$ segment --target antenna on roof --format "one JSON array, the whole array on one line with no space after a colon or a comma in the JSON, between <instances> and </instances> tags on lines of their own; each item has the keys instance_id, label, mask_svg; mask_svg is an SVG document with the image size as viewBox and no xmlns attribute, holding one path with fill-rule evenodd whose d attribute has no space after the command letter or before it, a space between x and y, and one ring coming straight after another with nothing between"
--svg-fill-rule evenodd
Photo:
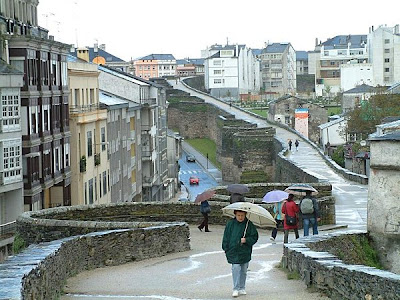
<instances>
[{"instance_id":1,"label":"antenna on roof","mask_svg":"<svg viewBox=\"0 0 400 300\"><path fill-rule=\"evenodd\" d=\"M229 45L229 41L227 36L227 45Z\"/></svg>"}]
</instances>

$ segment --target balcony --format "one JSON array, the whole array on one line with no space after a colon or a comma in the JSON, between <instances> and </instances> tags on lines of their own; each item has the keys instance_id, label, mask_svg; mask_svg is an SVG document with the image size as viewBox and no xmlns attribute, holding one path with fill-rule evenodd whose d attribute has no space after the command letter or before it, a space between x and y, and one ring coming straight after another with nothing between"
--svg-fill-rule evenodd
<instances>
[{"instance_id":1,"label":"balcony","mask_svg":"<svg viewBox=\"0 0 400 300\"><path fill-rule=\"evenodd\" d=\"M101 164L101 158L100 153L95 153L94 156L94 166L97 166Z\"/></svg>"},{"instance_id":2,"label":"balcony","mask_svg":"<svg viewBox=\"0 0 400 300\"><path fill-rule=\"evenodd\" d=\"M69 105L69 109L70 115L77 114L79 114L99 110L99 104L97 103L89 105Z\"/></svg>"},{"instance_id":3,"label":"balcony","mask_svg":"<svg viewBox=\"0 0 400 300\"><path fill-rule=\"evenodd\" d=\"M144 99L141 99L141 104L150 106L154 106L157 105L157 99L155 98L148 98Z\"/></svg>"}]
</instances>

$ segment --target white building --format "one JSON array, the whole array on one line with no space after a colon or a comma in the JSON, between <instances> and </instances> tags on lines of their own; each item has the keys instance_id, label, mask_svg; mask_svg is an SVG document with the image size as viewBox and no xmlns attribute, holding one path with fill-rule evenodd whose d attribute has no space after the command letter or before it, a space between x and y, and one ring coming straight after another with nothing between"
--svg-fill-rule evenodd
<instances>
[{"instance_id":1,"label":"white building","mask_svg":"<svg viewBox=\"0 0 400 300\"><path fill-rule=\"evenodd\" d=\"M373 67L371 63L355 63L347 62L349 63L340 65L340 86L342 91L346 91L351 89L357 86L364 84L372 86L373 84Z\"/></svg>"},{"instance_id":2,"label":"white building","mask_svg":"<svg viewBox=\"0 0 400 300\"><path fill-rule=\"evenodd\" d=\"M368 47L369 59L373 66L373 85L376 86L378 85L383 86L390 86L400 81L400 38L399 25L393 27L379 26L375 31L372 26L368 35Z\"/></svg>"},{"instance_id":3,"label":"white building","mask_svg":"<svg viewBox=\"0 0 400 300\"><path fill-rule=\"evenodd\" d=\"M320 57L316 64L315 88L316 96L327 96L329 97L341 91L341 65L349 62L354 63L364 63L368 62L367 43L367 35L339 35L322 43L320 47Z\"/></svg>"},{"instance_id":4,"label":"white building","mask_svg":"<svg viewBox=\"0 0 400 300\"><path fill-rule=\"evenodd\" d=\"M260 89L260 65L252 51L244 45L227 45L222 48L215 51L210 48L208 53L215 53L205 59L205 85L206 89L210 90L210 94L215 97L222 98L238 98L242 94L258 94Z\"/></svg>"},{"instance_id":5,"label":"white building","mask_svg":"<svg viewBox=\"0 0 400 300\"><path fill-rule=\"evenodd\" d=\"M346 142L346 137L345 130L347 126L347 122L343 116L337 119L327 123L322 124L318 126L320 130L320 143L321 147L325 150L328 144L331 147L335 147L340 145L344 145Z\"/></svg>"}]
</instances>

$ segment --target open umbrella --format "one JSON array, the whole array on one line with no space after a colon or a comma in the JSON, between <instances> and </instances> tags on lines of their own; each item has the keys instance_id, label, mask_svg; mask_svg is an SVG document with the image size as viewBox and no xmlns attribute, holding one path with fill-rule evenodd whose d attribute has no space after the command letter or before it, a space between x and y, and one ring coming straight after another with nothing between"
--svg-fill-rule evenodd
<instances>
[{"instance_id":1,"label":"open umbrella","mask_svg":"<svg viewBox=\"0 0 400 300\"><path fill-rule=\"evenodd\" d=\"M249 189L247 185L241 184L231 184L227 186L227 191L229 191L231 193L243 194L249 192Z\"/></svg>"},{"instance_id":2,"label":"open umbrella","mask_svg":"<svg viewBox=\"0 0 400 300\"><path fill-rule=\"evenodd\" d=\"M264 208L256 204L251 203L247 202L236 202L229 205L223 208L222 207L223 215L231 217L235 217L234 212L236 210L245 211L247 219L253 222L254 225L264 228L267 227L271 227L276 228L276 222L272 215Z\"/></svg>"},{"instance_id":3,"label":"open umbrella","mask_svg":"<svg viewBox=\"0 0 400 300\"><path fill-rule=\"evenodd\" d=\"M263 198L262 202L267 203L277 203L287 199L288 195L290 195L286 192L281 190L274 190L265 194L265 195Z\"/></svg>"},{"instance_id":4,"label":"open umbrella","mask_svg":"<svg viewBox=\"0 0 400 300\"><path fill-rule=\"evenodd\" d=\"M311 192L311 195L315 195L318 194L318 191L310 185L308 184L301 183L299 184L294 184L290 186L284 190L285 192L290 193L296 195L306 195L306 192L309 191Z\"/></svg>"},{"instance_id":5,"label":"open umbrella","mask_svg":"<svg viewBox=\"0 0 400 300\"><path fill-rule=\"evenodd\" d=\"M208 200L213 197L216 193L216 191L214 190L207 190L197 195L195 200L194 203L199 203Z\"/></svg>"}]
</instances>

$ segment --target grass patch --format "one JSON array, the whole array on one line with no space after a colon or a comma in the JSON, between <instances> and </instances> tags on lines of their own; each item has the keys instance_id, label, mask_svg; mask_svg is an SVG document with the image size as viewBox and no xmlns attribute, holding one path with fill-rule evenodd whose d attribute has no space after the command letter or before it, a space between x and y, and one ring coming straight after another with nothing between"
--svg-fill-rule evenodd
<instances>
[{"instance_id":1,"label":"grass patch","mask_svg":"<svg viewBox=\"0 0 400 300\"><path fill-rule=\"evenodd\" d=\"M267 117L268 113L268 110L266 109L249 109L249 111L259 115L263 117Z\"/></svg>"},{"instance_id":2,"label":"grass patch","mask_svg":"<svg viewBox=\"0 0 400 300\"><path fill-rule=\"evenodd\" d=\"M290 280L300 280L301 278L300 274L298 272L294 271L290 272L288 272L287 275L287 279Z\"/></svg>"},{"instance_id":3,"label":"grass patch","mask_svg":"<svg viewBox=\"0 0 400 300\"><path fill-rule=\"evenodd\" d=\"M268 182L268 175L263 171L259 170L256 170L252 171L246 171L242 172L240 179L240 183L247 184L247 183L251 183Z\"/></svg>"},{"instance_id":4,"label":"grass patch","mask_svg":"<svg viewBox=\"0 0 400 300\"><path fill-rule=\"evenodd\" d=\"M327 109L329 117L330 116L340 114L342 111L340 106L338 107L328 107Z\"/></svg>"},{"instance_id":5,"label":"grass patch","mask_svg":"<svg viewBox=\"0 0 400 300\"><path fill-rule=\"evenodd\" d=\"M216 159L216 145L214 141L210 139L204 138L200 139L186 139L185 141L198 151L204 155L206 158L208 153L208 158L211 163L219 169L221 169L221 165Z\"/></svg>"}]
</instances>

